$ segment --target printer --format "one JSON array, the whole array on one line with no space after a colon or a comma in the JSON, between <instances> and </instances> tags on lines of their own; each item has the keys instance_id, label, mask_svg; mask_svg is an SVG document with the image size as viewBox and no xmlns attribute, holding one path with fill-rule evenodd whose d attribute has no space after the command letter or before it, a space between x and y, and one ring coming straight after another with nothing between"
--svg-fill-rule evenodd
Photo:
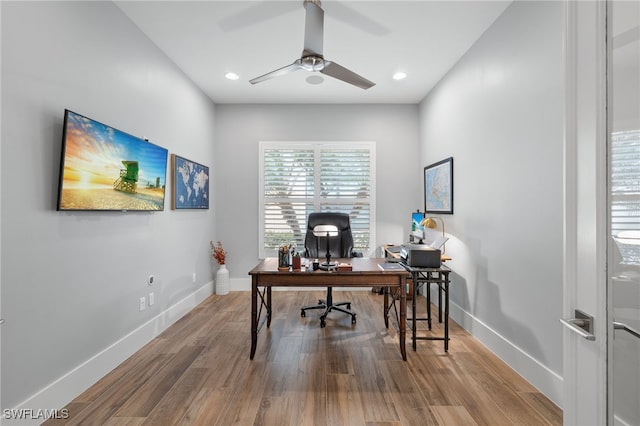
<instances>
[{"instance_id":1,"label":"printer","mask_svg":"<svg viewBox=\"0 0 640 426\"><path fill-rule=\"evenodd\" d=\"M438 268L441 266L441 251L430 246L431 245L419 244L413 244L409 243L401 246L400 255L402 261L411 267Z\"/></svg>"}]
</instances>

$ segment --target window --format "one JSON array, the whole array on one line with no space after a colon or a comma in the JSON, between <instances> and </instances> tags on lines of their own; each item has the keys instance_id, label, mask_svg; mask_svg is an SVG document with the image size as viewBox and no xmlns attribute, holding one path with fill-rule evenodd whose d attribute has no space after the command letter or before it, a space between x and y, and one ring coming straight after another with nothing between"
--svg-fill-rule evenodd
<instances>
[{"instance_id":1,"label":"window","mask_svg":"<svg viewBox=\"0 0 640 426\"><path fill-rule=\"evenodd\" d=\"M611 231L625 263L640 265L640 135L640 131L628 131L611 134Z\"/></svg>"},{"instance_id":2,"label":"window","mask_svg":"<svg viewBox=\"0 0 640 426\"><path fill-rule=\"evenodd\" d=\"M299 250L303 250L308 213L329 211L349 213L355 250L368 253L374 240L372 225L375 221L375 142L322 143L260 142L260 149L260 226L259 257L275 256L275 250L282 244L295 244Z\"/></svg>"}]
</instances>

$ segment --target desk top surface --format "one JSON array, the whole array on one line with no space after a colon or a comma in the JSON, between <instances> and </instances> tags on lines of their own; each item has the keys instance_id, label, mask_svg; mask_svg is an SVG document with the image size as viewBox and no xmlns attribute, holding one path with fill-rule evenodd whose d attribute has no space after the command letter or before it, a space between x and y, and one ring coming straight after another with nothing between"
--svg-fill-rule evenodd
<instances>
[{"instance_id":1,"label":"desk top surface","mask_svg":"<svg viewBox=\"0 0 640 426\"><path fill-rule=\"evenodd\" d=\"M305 275L326 274L338 275L343 274L347 275L362 274L374 275L387 274L402 275L409 273L405 270L382 270L378 265L389 261L384 258L366 258L362 257L350 258L342 258L332 259L332 262L347 263L352 265L352 270L344 271L326 271L320 270L314 271L306 269L299 271L278 271L278 259L274 257L264 259L249 272L249 275L262 274L301 274ZM320 259L321 263L324 260Z\"/></svg>"}]
</instances>

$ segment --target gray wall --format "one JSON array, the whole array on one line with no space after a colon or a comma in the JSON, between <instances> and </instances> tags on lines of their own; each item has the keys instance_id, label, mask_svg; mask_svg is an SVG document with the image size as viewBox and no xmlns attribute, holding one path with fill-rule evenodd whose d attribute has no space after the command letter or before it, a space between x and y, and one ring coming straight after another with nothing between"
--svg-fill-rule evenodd
<instances>
[{"instance_id":1,"label":"gray wall","mask_svg":"<svg viewBox=\"0 0 640 426\"><path fill-rule=\"evenodd\" d=\"M2 2L2 114L1 177L2 217L1 252L2 314L6 321L2 328L2 408L12 408L135 330L162 311L213 280L208 243L215 238L214 211L171 212L169 198L165 199L165 211L152 213L64 213L55 211L63 116L65 107L135 135L148 137L150 141L193 160L213 166L214 106L111 2ZM155 306L139 313L138 298L155 292ZM157 282L150 288L146 283L148 275L154 274ZM197 272L197 283L192 283L192 272ZM32 407L52 409L56 406Z\"/></svg>"},{"instance_id":2,"label":"gray wall","mask_svg":"<svg viewBox=\"0 0 640 426\"><path fill-rule=\"evenodd\" d=\"M151 322L154 317L208 284L215 269L209 257L208 240L222 240L228 251L233 290L245 287L248 271L258 259L258 141L377 141L376 245L407 239L410 212L422 207L422 166L452 155L455 160L455 215L444 217L451 240L446 246L454 273L453 298L455 319L557 402L554 378L561 381L561 335L557 319L561 315L562 291L562 8L560 2L515 3L508 10L420 105L223 105L215 106L110 3L84 2L52 3L2 2L1 284L2 316L8 320L2 328L2 408L11 408ZM176 153L212 166L212 208L207 211L172 212L167 201L164 213L60 213L55 211L62 116L66 107L163 146ZM156 294L156 305L140 314L136 302L151 290ZM145 282L150 273L158 280L152 289ZM198 282L190 282L194 271Z\"/></svg>"},{"instance_id":3,"label":"gray wall","mask_svg":"<svg viewBox=\"0 0 640 426\"><path fill-rule=\"evenodd\" d=\"M217 163L214 180L217 196L215 201L216 223L218 234L228 249L232 289L246 289L250 281L246 275L258 260L258 141L376 141L376 169L376 240L374 247L389 242L399 243L406 240L411 222L410 212L422 207L422 182L418 151L418 105L324 105L216 105L215 154L224 160Z\"/></svg>"},{"instance_id":4,"label":"gray wall","mask_svg":"<svg viewBox=\"0 0 640 426\"><path fill-rule=\"evenodd\" d=\"M447 245L447 251L453 258L450 264L455 273L452 294L458 320L522 374L557 401L560 389L549 392L555 374L562 375L562 337L559 319L562 315L563 175L563 7L561 2L514 2L425 99L420 106L422 160L427 164L449 156L454 156L455 186L455 212L453 216L443 216L453 239Z\"/></svg>"}]
</instances>

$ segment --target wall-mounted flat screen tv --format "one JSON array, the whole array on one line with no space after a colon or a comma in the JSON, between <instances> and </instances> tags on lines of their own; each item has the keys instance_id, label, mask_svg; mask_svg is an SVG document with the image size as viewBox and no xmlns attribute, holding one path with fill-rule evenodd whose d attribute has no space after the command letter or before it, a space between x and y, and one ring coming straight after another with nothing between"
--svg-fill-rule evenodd
<instances>
[{"instance_id":1,"label":"wall-mounted flat screen tv","mask_svg":"<svg viewBox=\"0 0 640 426\"><path fill-rule=\"evenodd\" d=\"M168 151L164 148L71 111L65 109L57 210L96 211L162 211L164 207Z\"/></svg>"}]
</instances>

